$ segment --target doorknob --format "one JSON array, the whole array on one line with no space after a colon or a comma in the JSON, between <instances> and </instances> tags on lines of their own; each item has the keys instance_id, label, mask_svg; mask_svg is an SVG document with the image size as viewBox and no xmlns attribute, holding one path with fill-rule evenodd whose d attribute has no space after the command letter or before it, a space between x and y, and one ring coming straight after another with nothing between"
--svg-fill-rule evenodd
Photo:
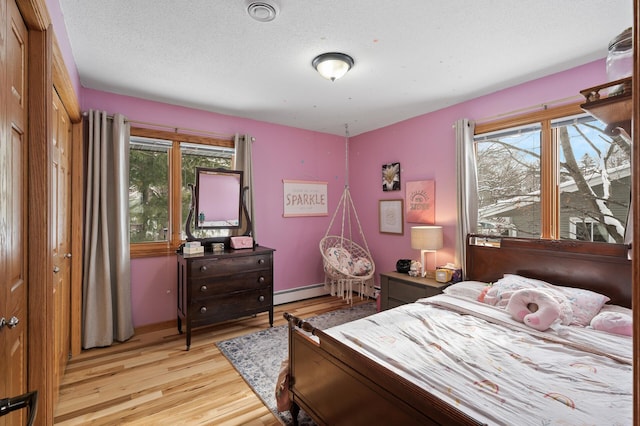
<instances>
[{"instance_id":1,"label":"doorknob","mask_svg":"<svg viewBox=\"0 0 640 426\"><path fill-rule=\"evenodd\" d=\"M4 317L0 318L0 329L1 329L6 326L10 328L14 328L18 325L19 321L18 317L12 316L8 322L6 320Z\"/></svg>"},{"instance_id":2,"label":"doorknob","mask_svg":"<svg viewBox=\"0 0 640 426\"><path fill-rule=\"evenodd\" d=\"M65 254L64 254L63 258L71 258L72 256L72 254L71 253L67 253Z\"/></svg>"},{"instance_id":3,"label":"doorknob","mask_svg":"<svg viewBox=\"0 0 640 426\"><path fill-rule=\"evenodd\" d=\"M12 316L6 325L10 328L15 328L18 324L19 323L19 319L17 318L18 317Z\"/></svg>"},{"instance_id":4,"label":"doorknob","mask_svg":"<svg viewBox=\"0 0 640 426\"><path fill-rule=\"evenodd\" d=\"M57 266L54 266L53 271L54 273L58 273L60 270L61 269Z\"/></svg>"}]
</instances>

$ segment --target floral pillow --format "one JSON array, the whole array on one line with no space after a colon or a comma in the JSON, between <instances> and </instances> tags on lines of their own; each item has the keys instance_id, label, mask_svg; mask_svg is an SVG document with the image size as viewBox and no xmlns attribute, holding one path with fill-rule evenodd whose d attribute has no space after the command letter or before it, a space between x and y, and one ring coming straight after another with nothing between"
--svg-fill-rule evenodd
<instances>
[{"instance_id":1,"label":"floral pillow","mask_svg":"<svg viewBox=\"0 0 640 426\"><path fill-rule=\"evenodd\" d=\"M341 247L331 247L325 250L326 258L331 267L336 270L343 274L350 275L353 269L353 261L350 253L345 249Z\"/></svg>"},{"instance_id":2,"label":"floral pillow","mask_svg":"<svg viewBox=\"0 0 640 426\"><path fill-rule=\"evenodd\" d=\"M359 257L353 262L353 266L352 275L359 276L364 276L369 274L373 270L373 266L371 262L368 258L364 257Z\"/></svg>"},{"instance_id":3,"label":"floral pillow","mask_svg":"<svg viewBox=\"0 0 640 426\"><path fill-rule=\"evenodd\" d=\"M576 288L557 286L556 288L560 290L568 299L573 309L573 320L570 325L577 325L585 327L589 325L592 320L600 311L604 304L610 300L608 297L589 290Z\"/></svg>"}]
</instances>

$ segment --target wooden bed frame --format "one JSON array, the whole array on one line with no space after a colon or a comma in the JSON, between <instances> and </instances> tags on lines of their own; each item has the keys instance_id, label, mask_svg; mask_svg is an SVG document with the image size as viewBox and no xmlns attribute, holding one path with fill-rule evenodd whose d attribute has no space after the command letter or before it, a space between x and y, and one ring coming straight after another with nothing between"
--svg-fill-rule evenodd
<instances>
[{"instance_id":1,"label":"wooden bed frame","mask_svg":"<svg viewBox=\"0 0 640 426\"><path fill-rule=\"evenodd\" d=\"M291 414L296 425L300 407L319 424L337 424L360 425L383 424L462 425L477 425L482 424L452 406L341 343L325 333L300 319L285 313L289 326L290 389L292 400ZM585 288L610 296L612 304L631 307L632 288L631 283L631 262L627 258L627 247L623 245L566 241L534 240L513 238L489 239L479 236L468 236L467 241L467 260L466 279L489 282L499 279L505 273L512 273L548 281L559 285ZM296 327L312 333L319 338L319 343L311 339Z\"/></svg>"}]
</instances>

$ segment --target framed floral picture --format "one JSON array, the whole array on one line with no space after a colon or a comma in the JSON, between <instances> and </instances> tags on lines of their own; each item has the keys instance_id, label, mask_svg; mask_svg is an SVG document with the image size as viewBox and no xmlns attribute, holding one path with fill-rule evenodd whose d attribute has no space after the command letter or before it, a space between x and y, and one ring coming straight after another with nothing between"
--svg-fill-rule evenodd
<instances>
[{"instance_id":1,"label":"framed floral picture","mask_svg":"<svg viewBox=\"0 0 640 426\"><path fill-rule=\"evenodd\" d=\"M406 182L406 216L407 222L416 223L431 224L435 224L435 183L433 180Z\"/></svg>"},{"instance_id":2,"label":"framed floral picture","mask_svg":"<svg viewBox=\"0 0 640 426\"><path fill-rule=\"evenodd\" d=\"M403 225L404 220L403 215L403 199L395 199L391 200L379 200L379 232L383 233L403 235L404 228Z\"/></svg>"},{"instance_id":3,"label":"framed floral picture","mask_svg":"<svg viewBox=\"0 0 640 426\"><path fill-rule=\"evenodd\" d=\"M396 162L382 165L382 187L383 191L395 191L401 189L400 184L400 163Z\"/></svg>"}]
</instances>

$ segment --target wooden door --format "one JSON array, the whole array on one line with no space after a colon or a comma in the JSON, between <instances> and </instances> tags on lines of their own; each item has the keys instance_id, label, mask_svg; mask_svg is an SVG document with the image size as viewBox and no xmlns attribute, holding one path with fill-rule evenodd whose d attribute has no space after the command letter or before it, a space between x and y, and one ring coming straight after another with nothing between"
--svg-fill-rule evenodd
<instances>
[{"instance_id":1,"label":"wooden door","mask_svg":"<svg viewBox=\"0 0 640 426\"><path fill-rule=\"evenodd\" d=\"M70 343L71 326L70 322L71 304L71 263L73 259L70 251L71 243L71 204L70 181L71 153L71 130L69 117L57 93L53 89L51 155L52 159L51 176L52 185L51 192L51 220L54 312L54 348L55 360L53 364L54 407L57 400L59 385L65 370L71 350Z\"/></svg>"},{"instance_id":2,"label":"wooden door","mask_svg":"<svg viewBox=\"0 0 640 426\"><path fill-rule=\"evenodd\" d=\"M26 66L27 50L27 31L21 16L13 0L0 0L0 225L0 317L7 321L0 331L0 397L10 397L19 395L27 391L27 355L28 306L27 248L27 160L26 116L27 72ZM0 418L0 425L21 425L25 423L26 410L20 410Z\"/></svg>"}]
</instances>

